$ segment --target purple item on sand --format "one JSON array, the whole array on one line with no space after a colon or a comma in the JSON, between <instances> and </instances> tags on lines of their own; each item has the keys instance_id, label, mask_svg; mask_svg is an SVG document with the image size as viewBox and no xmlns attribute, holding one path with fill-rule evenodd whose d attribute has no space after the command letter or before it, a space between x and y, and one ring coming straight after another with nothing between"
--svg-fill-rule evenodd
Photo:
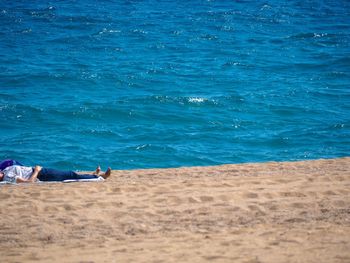
<instances>
[{"instance_id":1,"label":"purple item on sand","mask_svg":"<svg viewBox=\"0 0 350 263\"><path fill-rule=\"evenodd\" d=\"M7 159L0 162L0 171L1 171L5 169L10 166L14 165L18 165L23 166L22 164L15 160Z\"/></svg>"}]
</instances>

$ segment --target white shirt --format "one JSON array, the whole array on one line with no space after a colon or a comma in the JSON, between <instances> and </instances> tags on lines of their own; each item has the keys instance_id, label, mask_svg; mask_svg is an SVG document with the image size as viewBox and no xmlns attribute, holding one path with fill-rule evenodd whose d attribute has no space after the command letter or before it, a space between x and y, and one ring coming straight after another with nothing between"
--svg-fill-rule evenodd
<instances>
[{"instance_id":1,"label":"white shirt","mask_svg":"<svg viewBox=\"0 0 350 263\"><path fill-rule=\"evenodd\" d=\"M2 171L4 173L4 177L3 181L7 181L10 182L15 183L17 178L20 178L26 180L30 179L33 174L34 171L32 167L21 166L17 165L13 165L8 167Z\"/></svg>"}]
</instances>

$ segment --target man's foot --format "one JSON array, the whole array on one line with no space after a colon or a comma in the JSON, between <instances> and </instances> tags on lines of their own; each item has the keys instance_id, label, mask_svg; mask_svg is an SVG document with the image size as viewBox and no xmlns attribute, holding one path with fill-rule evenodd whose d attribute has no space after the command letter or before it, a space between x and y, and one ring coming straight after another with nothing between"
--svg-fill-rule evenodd
<instances>
[{"instance_id":1,"label":"man's foot","mask_svg":"<svg viewBox=\"0 0 350 263\"><path fill-rule=\"evenodd\" d=\"M100 166L99 165L93 173L95 175L99 175L99 174L101 170Z\"/></svg>"},{"instance_id":2,"label":"man's foot","mask_svg":"<svg viewBox=\"0 0 350 263\"><path fill-rule=\"evenodd\" d=\"M100 175L105 179L107 179L111 174L111 168L109 167L104 174Z\"/></svg>"}]
</instances>

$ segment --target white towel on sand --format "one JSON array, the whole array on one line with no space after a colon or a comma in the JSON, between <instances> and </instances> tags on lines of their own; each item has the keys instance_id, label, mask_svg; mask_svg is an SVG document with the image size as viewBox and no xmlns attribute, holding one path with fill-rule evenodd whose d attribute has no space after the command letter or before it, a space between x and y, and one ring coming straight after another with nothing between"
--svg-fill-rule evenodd
<instances>
[{"instance_id":1,"label":"white towel on sand","mask_svg":"<svg viewBox=\"0 0 350 263\"><path fill-rule=\"evenodd\" d=\"M88 179L71 179L62 181L63 183L80 182L100 182L106 180L103 177L99 176L98 178ZM57 183L57 181L48 181L50 182L40 181L38 179L37 183ZM15 184L17 183L13 183L5 181L1 181L0 184L0 185L5 184Z\"/></svg>"},{"instance_id":2,"label":"white towel on sand","mask_svg":"<svg viewBox=\"0 0 350 263\"><path fill-rule=\"evenodd\" d=\"M62 181L65 183L76 182L95 182L104 181L105 179L103 177L99 176L98 178L88 179L71 179Z\"/></svg>"}]
</instances>

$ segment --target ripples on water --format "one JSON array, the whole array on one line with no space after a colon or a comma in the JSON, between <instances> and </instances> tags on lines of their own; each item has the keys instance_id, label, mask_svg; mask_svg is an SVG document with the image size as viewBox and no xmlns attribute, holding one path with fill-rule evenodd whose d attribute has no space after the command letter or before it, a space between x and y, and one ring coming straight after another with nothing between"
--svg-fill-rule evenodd
<instances>
[{"instance_id":1,"label":"ripples on water","mask_svg":"<svg viewBox=\"0 0 350 263\"><path fill-rule=\"evenodd\" d=\"M92 169L96 163L122 169L156 167L168 167L279 160L296 160L348 156L350 148L350 64L349 31L350 4L346 1L268 1L263 3L220 1L159 2L152 1L109 1L103 4L92 1L77 1L71 2L51 1L49 5L29 2L0 4L0 114L1 120L0 157L18 159L28 164L38 163L59 168Z\"/></svg>"}]
</instances>

